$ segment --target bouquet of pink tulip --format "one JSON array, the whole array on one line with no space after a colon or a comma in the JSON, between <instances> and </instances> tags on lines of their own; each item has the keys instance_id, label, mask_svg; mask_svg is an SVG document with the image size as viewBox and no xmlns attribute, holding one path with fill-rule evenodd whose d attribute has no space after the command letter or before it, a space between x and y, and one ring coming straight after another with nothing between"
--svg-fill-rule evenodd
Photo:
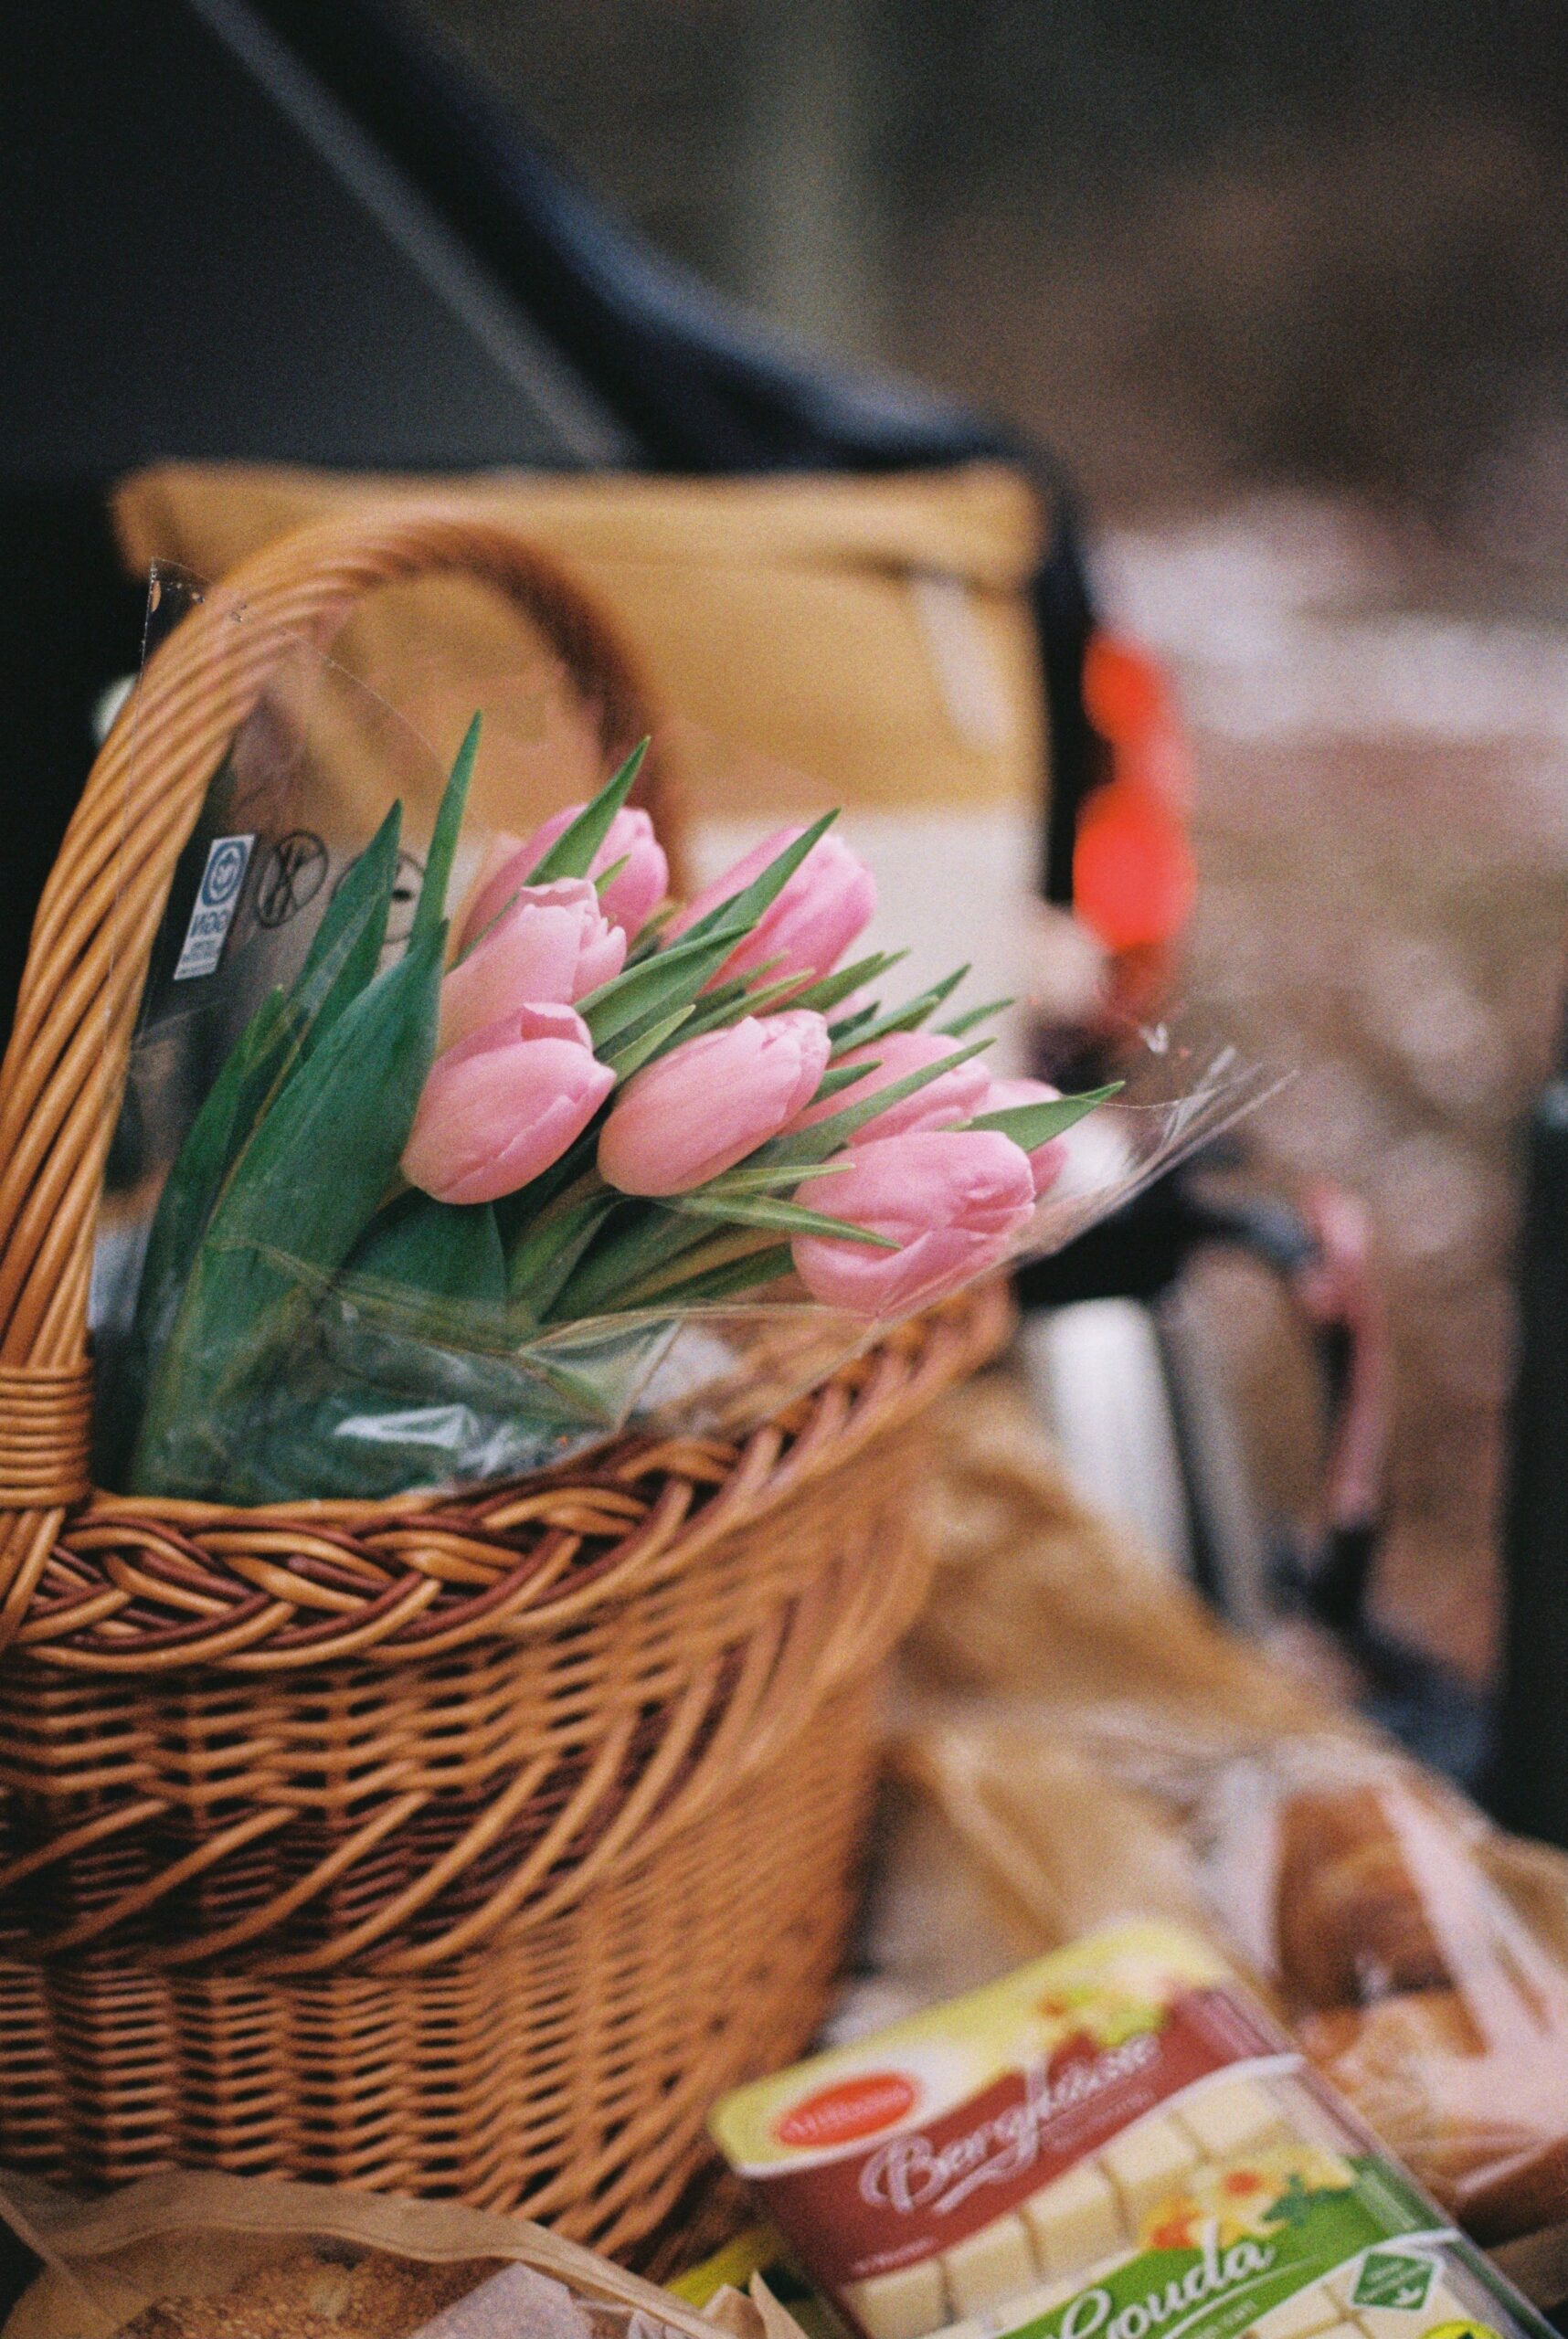
<instances>
[{"instance_id":1,"label":"bouquet of pink tulip","mask_svg":"<svg viewBox=\"0 0 1568 2339\"><path fill-rule=\"evenodd\" d=\"M641 749L590 803L561 812L529 840L497 839L450 932L444 910L479 735L476 717L446 788L406 950L382 969L398 843L398 806L339 884L295 980L265 998L217 1075L164 1186L141 1279L135 1335L145 1395L129 1476L132 1491L244 1500L388 1492L445 1476L526 1466L619 1422L624 1392L679 1321L772 1286L866 1323L894 1319L998 1265L1018 1248L1062 1158L1061 1135L1110 1091L1065 1099L1034 1081L994 1082L983 1067L985 1007L933 1025L959 977L891 1009L871 994L895 961L879 953L842 964L876 906L871 873L819 822L779 832L679 911L667 905L668 865L647 814L627 806Z\"/></svg>"}]
</instances>

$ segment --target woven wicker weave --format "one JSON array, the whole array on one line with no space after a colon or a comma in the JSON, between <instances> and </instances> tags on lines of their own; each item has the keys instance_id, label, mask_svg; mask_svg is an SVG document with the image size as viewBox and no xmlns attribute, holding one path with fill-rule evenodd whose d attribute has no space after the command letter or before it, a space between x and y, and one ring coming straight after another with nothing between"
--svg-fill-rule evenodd
<instances>
[{"instance_id":1,"label":"woven wicker weave","mask_svg":"<svg viewBox=\"0 0 1568 2339\"><path fill-rule=\"evenodd\" d=\"M104 1153L145 960L178 852L222 751L291 639L326 640L361 592L443 566L482 576L522 599L599 693L607 751L644 725L648 704L627 659L565 577L505 531L439 506L308 531L255 560L170 636L99 759L40 910L0 1104L0 2160L85 2182L121 2181L171 2159L524 2205L575 2235L625 2248L653 2228L701 2163L703 2115L726 2084L798 2048L817 2016L840 1945L872 1768L876 1674L922 1595L916 1418L933 1395L996 1345L1007 1310L995 1290L956 1302L890 1339L742 1440L622 1441L582 1465L460 1496L237 1510L90 1489L86 1286Z\"/></svg>"}]
</instances>

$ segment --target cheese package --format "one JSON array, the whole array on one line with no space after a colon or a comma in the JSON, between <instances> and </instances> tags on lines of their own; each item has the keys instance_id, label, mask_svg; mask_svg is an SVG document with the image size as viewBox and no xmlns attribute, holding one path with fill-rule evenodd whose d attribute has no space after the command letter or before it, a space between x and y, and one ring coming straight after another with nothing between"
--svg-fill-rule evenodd
<instances>
[{"instance_id":1,"label":"cheese package","mask_svg":"<svg viewBox=\"0 0 1568 2339\"><path fill-rule=\"evenodd\" d=\"M991 2339L1026 2330L1030 2339L1515 2339L1549 2331L1325 2090L1295 2048L1211 1948L1176 1927L1145 1922L1095 1935L983 1988L730 2094L713 2114L715 2139L811 2277L863 2339Z\"/></svg>"}]
</instances>

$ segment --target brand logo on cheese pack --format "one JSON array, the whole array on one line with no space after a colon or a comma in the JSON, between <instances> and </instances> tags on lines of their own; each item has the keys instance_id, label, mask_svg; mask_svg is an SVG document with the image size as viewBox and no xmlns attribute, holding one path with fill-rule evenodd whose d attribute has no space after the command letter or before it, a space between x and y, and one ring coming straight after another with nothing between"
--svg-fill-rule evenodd
<instances>
[{"instance_id":1,"label":"brand logo on cheese pack","mask_svg":"<svg viewBox=\"0 0 1568 2339\"><path fill-rule=\"evenodd\" d=\"M869 2138L911 2115L918 2106L921 2092L916 2080L904 2071L890 2070L856 2075L813 2093L779 2116L772 2132L779 2143L794 2148L821 2150Z\"/></svg>"},{"instance_id":2,"label":"brand logo on cheese pack","mask_svg":"<svg viewBox=\"0 0 1568 2339\"><path fill-rule=\"evenodd\" d=\"M1148 2339L1149 2333L1168 2323L1179 2323L1200 2304L1223 2299L1227 2293L1253 2288L1274 2266L1277 2253L1275 2246L1241 2239L1221 2254L1215 2227L1212 2221L1203 2227L1199 2253L1184 2272L1118 2306L1117 2291L1110 2286L1097 2286L1081 2292L1060 2316L1059 2339Z\"/></svg>"},{"instance_id":3,"label":"brand logo on cheese pack","mask_svg":"<svg viewBox=\"0 0 1568 2339\"><path fill-rule=\"evenodd\" d=\"M860 2170L860 2196L870 2207L887 2207L902 2216L927 2208L938 2216L950 2214L980 2187L1002 2184L1034 2166L1040 2156L1043 2133L1055 2118L1145 2069L1160 2058L1158 2037L1141 2032L1105 2053L1070 2060L1057 2072L1035 2063L1022 2071L1022 2099L957 2135L939 2142L922 2132L895 2137L876 2151Z\"/></svg>"}]
</instances>

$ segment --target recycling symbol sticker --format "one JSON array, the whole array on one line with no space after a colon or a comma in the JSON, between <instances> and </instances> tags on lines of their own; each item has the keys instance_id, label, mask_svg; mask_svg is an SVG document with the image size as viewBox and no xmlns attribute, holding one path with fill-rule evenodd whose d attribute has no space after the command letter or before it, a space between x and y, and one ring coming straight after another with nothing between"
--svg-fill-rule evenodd
<instances>
[{"instance_id":1,"label":"recycling symbol sticker","mask_svg":"<svg viewBox=\"0 0 1568 2339\"><path fill-rule=\"evenodd\" d=\"M1425 2259L1391 2250L1372 2250L1364 2260L1353 2293L1354 2305L1415 2312L1425 2306L1436 2271L1433 2262Z\"/></svg>"},{"instance_id":2,"label":"recycling symbol sticker","mask_svg":"<svg viewBox=\"0 0 1568 2339\"><path fill-rule=\"evenodd\" d=\"M282 837L271 849L257 889L255 913L259 924L271 930L282 926L311 903L321 889L328 871L329 853L323 839L309 831L296 830Z\"/></svg>"}]
</instances>

